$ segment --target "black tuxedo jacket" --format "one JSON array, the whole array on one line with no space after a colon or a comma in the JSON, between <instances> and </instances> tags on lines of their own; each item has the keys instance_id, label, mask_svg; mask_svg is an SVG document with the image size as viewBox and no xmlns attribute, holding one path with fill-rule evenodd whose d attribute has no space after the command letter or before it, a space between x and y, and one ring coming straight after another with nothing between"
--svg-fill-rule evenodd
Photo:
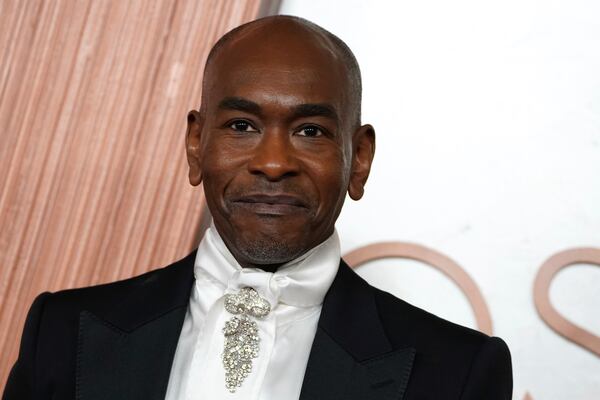
<instances>
[{"instance_id":1,"label":"black tuxedo jacket","mask_svg":"<svg viewBox=\"0 0 600 400\"><path fill-rule=\"evenodd\" d=\"M105 400L164 399L174 355L193 284L194 253L165 268L123 281L93 287L41 294L34 302L27 317L18 358L9 376L3 400L51 399ZM511 354L503 341L440 319L369 285L341 261L339 271L325 298L301 391L300 399L358 399L420 400L461 399L510 400L512 390Z\"/></svg>"}]
</instances>

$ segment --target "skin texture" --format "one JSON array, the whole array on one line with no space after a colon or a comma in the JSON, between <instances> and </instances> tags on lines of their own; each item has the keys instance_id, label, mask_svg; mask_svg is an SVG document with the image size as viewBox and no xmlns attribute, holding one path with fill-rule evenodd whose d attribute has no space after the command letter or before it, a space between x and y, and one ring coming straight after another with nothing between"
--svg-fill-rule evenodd
<instances>
[{"instance_id":1,"label":"skin texture","mask_svg":"<svg viewBox=\"0 0 600 400\"><path fill-rule=\"evenodd\" d=\"M361 199L374 155L375 135L371 125L360 125L356 116L356 102L360 103L360 97L351 88L350 74L338 49L327 35L302 20L286 17L269 17L246 25L225 42L210 59L205 69L203 101L199 111L193 110L189 112L186 142L190 184L195 185L203 184L207 203L217 229L228 248L242 267L258 267L270 272L326 240L332 233L347 192L353 200Z\"/></svg>"}]
</instances>

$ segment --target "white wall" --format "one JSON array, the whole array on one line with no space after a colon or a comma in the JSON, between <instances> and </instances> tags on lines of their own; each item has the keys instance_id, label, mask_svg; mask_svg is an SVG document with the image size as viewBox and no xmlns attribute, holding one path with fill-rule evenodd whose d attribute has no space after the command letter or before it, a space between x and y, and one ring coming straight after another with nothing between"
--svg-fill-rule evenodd
<instances>
[{"instance_id":1,"label":"white wall","mask_svg":"<svg viewBox=\"0 0 600 400\"><path fill-rule=\"evenodd\" d=\"M283 0L281 13L301 16L314 21L342 38L354 50L362 69L364 86L363 121L374 124L377 134L376 162L362 202L348 200L338 224L344 253L370 243L395 240L419 243L440 251L457 261L477 281L492 313L495 334L504 338L512 349L516 399L521 400L528 391L534 400L588 400L600 398L600 358L555 334L538 316L533 305L533 280L541 264L552 255L567 248L600 245L600 2L589 0L535 1L531 0L479 1L355 1ZM416 262L387 260L369 263L357 270L370 282L450 320L474 327L473 313L460 291L437 271ZM600 267L582 264L560 272L552 287L551 298L559 312L600 336Z\"/></svg>"}]
</instances>

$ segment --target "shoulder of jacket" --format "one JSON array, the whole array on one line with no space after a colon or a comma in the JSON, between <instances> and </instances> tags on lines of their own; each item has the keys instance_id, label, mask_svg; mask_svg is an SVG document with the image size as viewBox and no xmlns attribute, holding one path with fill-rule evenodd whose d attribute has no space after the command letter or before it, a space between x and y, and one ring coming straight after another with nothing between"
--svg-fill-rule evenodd
<instances>
[{"instance_id":1,"label":"shoulder of jacket","mask_svg":"<svg viewBox=\"0 0 600 400\"><path fill-rule=\"evenodd\" d=\"M77 288L66 289L50 293L51 292L44 293L44 300L46 307L51 309L58 307L59 309L72 308L78 309L85 308L100 302L113 301L117 303L123 299L128 297L139 288L151 288L153 285L158 286L163 281L171 279L176 279L176 275L187 274L189 269L195 258L196 251L193 251L191 254L166 266L151 270L136 276L112 282Z\"/></svg>"},{"instance_id":2,"label":"shoulder of jacket","mask_svg":"<svg viewBox=\"0 0 600 400\"><path fill-rule=\"evenodd\" d=\"M389 293L373 287L380 316L387 331L391 338L399 335L419 343L421 348L426 343L448 344L448 345L472 347L474 351L489 340L489 336L477 330L454 323L413 305Z\"/></svg>"}]
</instances>

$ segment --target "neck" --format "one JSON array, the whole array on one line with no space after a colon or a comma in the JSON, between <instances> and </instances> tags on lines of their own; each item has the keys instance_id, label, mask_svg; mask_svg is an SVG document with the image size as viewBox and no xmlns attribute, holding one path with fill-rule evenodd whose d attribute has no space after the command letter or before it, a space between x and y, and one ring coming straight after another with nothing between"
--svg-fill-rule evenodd
<instances>
[{"instance_id":1,"label":"neck","mask_svg":"<svg viewBox=\"0 0 600 400\"><path fill-rule=\"evenodd\" d=\"M266 272L275 273L279 268L280 267L286 263L264 264L262 264L244 263L239 260L237 260L240 265L243 268L251 268L260 269Z\"/></svg>"}]
</instances>

